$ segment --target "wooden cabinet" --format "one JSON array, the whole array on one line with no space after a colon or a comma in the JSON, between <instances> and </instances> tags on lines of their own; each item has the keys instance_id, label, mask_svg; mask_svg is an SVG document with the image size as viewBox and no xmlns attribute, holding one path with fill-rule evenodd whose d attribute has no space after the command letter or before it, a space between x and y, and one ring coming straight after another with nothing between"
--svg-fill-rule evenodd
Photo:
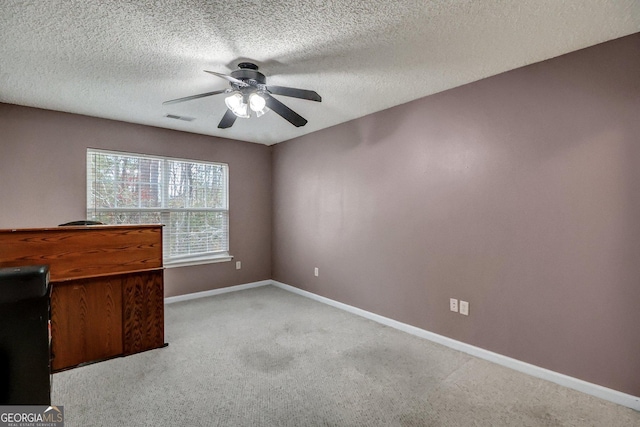
<instances>
[{"instance_id":1,"label":"wooden cabinet","mask_svg":"<svg viewBox=\"0 0 640 427\"><path fill-rule=\"evenodd\" d=\"M54 370L77 365L84 362L105 359L123 354L122 305L122 288L120 276L113 276L104 278L74 280L69 282L54 284L52 291L51 301L52 319L52 353L54 364Z\"/></svg>"},{"instance_id":2,"label":"wooden cabinet","mask_svg":"<svg viewBox=\"0 0 640 427\"><path fill-rule=\"evenodd\" d=\"M0 267L42 264L49 265L51 282L52 367L54 371L65 369L84 363L158 348L164 345L163 267L162 262L162 227L158 225L110 226L64 227L41 229L0 230Z\"/></svg>"}]
</instances>

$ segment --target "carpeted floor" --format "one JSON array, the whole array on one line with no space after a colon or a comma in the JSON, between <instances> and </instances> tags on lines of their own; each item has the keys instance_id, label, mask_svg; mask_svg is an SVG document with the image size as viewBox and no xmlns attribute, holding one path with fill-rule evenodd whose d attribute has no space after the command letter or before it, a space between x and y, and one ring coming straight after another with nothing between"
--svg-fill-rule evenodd
<instances>
[{"instance_id":1,"label":"carpeted floor","mask_svg":"<svg viewBox=\"0 0 640 427\"><path fill-rule=\"evenodd\" d=\"M640 413L467 355L274 287L265 287L166 305L166 348L103 362L55 374L53 380L52 404L64 405L67 426L415 426L640 426Z\"/></svg>"}]
</instances>

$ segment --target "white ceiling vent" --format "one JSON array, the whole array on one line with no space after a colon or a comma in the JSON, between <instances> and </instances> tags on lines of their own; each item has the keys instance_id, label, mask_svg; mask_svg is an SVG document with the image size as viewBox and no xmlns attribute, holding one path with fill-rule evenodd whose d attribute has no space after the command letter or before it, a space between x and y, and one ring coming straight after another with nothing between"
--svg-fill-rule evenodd
<instances>
[{"instance_id":1,"label":"white ceiling vent","mask_svg":"<svg viewBox=\"0 0 640 427\"><path fill-rule=\"evenodd\" d=\"M165 117L172 119L180 120L190 122L196 119L194 117L182 116L170 114L166 114Z\"/></svg>"}]
</instances>

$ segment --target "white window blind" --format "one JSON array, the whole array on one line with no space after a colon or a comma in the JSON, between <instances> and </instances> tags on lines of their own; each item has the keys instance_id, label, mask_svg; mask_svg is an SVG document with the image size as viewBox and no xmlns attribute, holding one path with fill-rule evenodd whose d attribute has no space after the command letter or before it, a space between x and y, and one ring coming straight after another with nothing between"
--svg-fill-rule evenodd
<instances>
[{"instance_id":1,"label":"white window blind","mask_svg":"<svg viewBox=\"0 0 640 427\"><path fill-rule=\"evenodd\" d=\"M164 224L164 255L166 264L228 257L229 228L228 195L228 164L207 162L88 149L87 154L87 218L107 224Z\"/></svg>"}]
</instances>

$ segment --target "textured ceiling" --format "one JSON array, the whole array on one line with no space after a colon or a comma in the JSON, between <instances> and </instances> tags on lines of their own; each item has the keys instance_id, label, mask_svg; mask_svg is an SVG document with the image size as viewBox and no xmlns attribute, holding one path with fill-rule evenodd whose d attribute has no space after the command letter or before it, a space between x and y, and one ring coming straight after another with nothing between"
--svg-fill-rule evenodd
<instances>
[{"instance_id":1,"label":"textured ceiling","mask_svg":"<svg viewBox=\"0 0 640 427\"><path fill-rule=\"evenodd\" d=\"M273 144L495 74L640 31L640 1L636 0L375 0L367 1L345 0L249 0L201 1L197 0L119 1L90 0L62 1L1 0L0 5L0 102L50 109L260 143ZM238 119L230 130L216 128L225 111L224 94L163 107L162 101L229 87L225 81L202 70L230 73L243 58L257 63L270 84L316 90L323 98L323 103L277 97L310 121L305 127L296 128L271 111L261 118ZM167 113L196 119L190 122L166 118Z\"/></svg>"}]
</instances>

